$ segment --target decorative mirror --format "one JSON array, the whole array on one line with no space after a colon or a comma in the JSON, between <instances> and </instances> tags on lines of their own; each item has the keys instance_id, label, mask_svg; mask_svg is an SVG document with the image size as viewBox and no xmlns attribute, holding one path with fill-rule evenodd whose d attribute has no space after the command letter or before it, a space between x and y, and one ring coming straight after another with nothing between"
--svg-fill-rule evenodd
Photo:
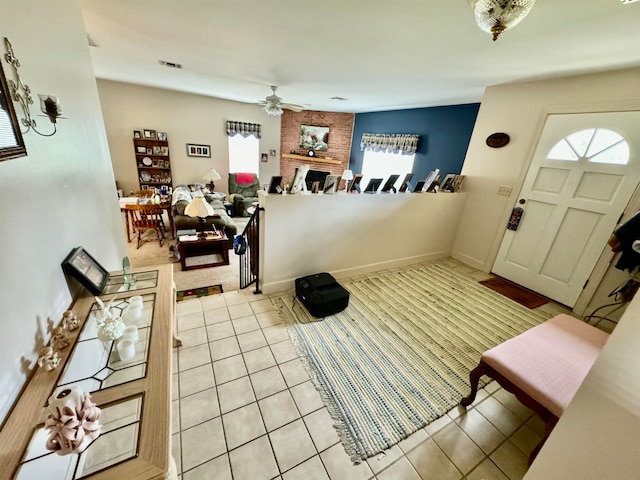
<instances>
[{"instance_id":1,"label":"decorative mirror","mask_svg":"<svg viewBox=\"0 0 640 480\"><path fill-rule=\"evenodd\" d=\"M19 126L8 87L1 61L0 62L0 161L27 155L26 149Z\"/></svg>"}]
</instances>

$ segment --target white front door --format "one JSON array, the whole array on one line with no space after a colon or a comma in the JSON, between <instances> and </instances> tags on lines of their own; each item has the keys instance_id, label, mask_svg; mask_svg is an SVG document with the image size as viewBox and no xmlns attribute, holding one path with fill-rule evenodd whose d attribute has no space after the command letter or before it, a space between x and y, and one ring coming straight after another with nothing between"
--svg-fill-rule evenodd
<instances>
[{"instance_id":1,"label":"white front door","mask_svg":"<svg viewBox=\"0 0 640 480\"><path fill-rule=\"evenodd\" d=\"M492 272L570 307L574 305L599 256L640 179L640 112L612 112L606 113L549 115L546 122L516 205L524 210L517 231L506 230Z\"/></svg>"}]
</instances>

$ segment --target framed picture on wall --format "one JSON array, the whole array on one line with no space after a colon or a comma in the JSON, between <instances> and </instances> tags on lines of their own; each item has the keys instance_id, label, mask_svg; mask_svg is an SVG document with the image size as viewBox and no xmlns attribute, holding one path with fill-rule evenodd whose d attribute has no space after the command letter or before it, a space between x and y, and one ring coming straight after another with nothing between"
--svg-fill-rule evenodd
<instances>
[{"instance_id":1,"label":"framed picture on wall","mask_svg":"<svg viewBox=\"0 0 640 480\"><path fill-rule=\"evenodd\" d=\"M2 68L2 62L0 62L0 114L3 114L0 118L0 161L27 155L26 149L18 121L5 77Z\"/></svg>"},{"instance_id":2,"label":"framed picture on wall","mask_svg":"<svg viewBox=\"0 0 640 480\"><path fill-rule=\"evenodd\" d=\"M187 155L193 157L211 157L210 145L194 144L186 144L187 151Z\"/></svg>"},{"instance_id":3,"label":"framed picture on wall","mask_svg":"<svg viewBox=\"0 0 640 480\"><path fill-rule=\"evenodd\" d=\"M329 127L317 126L301 125L300 138L300 147L302 148L320 151L327 151L328 147L328 143Z\"/></svg>"}]
</instances>

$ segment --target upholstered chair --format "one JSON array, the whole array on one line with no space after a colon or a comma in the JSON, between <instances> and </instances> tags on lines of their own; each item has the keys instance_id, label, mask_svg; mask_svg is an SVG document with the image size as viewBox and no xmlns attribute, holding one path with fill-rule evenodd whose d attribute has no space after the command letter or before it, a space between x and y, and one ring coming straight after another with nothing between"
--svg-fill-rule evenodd
<instances>
[{"instance_id":1,"label":"upholstered chair","mask_svg":"<svg viewBox=\"0 0 640 480\"><path fill-rule=\"evenodd\" d=\"M230 173L228 181L229 202L233 204L234 211L236 216L248 216L252 215L246 210L258 201L257 193L261 186L257 174L251 173L238 172L236 173Z\"/></svg>"}]
</instances>

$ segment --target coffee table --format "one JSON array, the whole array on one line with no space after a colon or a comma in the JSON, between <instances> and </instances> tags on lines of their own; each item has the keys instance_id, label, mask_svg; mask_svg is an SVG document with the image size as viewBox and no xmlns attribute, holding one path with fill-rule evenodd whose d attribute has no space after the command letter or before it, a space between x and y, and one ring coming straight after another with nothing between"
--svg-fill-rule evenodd
<instances>
[{"instance_id":1,"label":"coffee table","mask_svg":"<svg viewBox=\"0 0 640 480\"><path fill-rule=\"evenodd\" d=\"M189 270L193 269L214 267L224 265L229 265L229 243L227 238L222 231L220 231L221 237L213 239L200 239L183 241L179 240L177 244L182 270ZM208 262L200 257L213 256L214 262Z\"/></svg>"}]
</instances>

